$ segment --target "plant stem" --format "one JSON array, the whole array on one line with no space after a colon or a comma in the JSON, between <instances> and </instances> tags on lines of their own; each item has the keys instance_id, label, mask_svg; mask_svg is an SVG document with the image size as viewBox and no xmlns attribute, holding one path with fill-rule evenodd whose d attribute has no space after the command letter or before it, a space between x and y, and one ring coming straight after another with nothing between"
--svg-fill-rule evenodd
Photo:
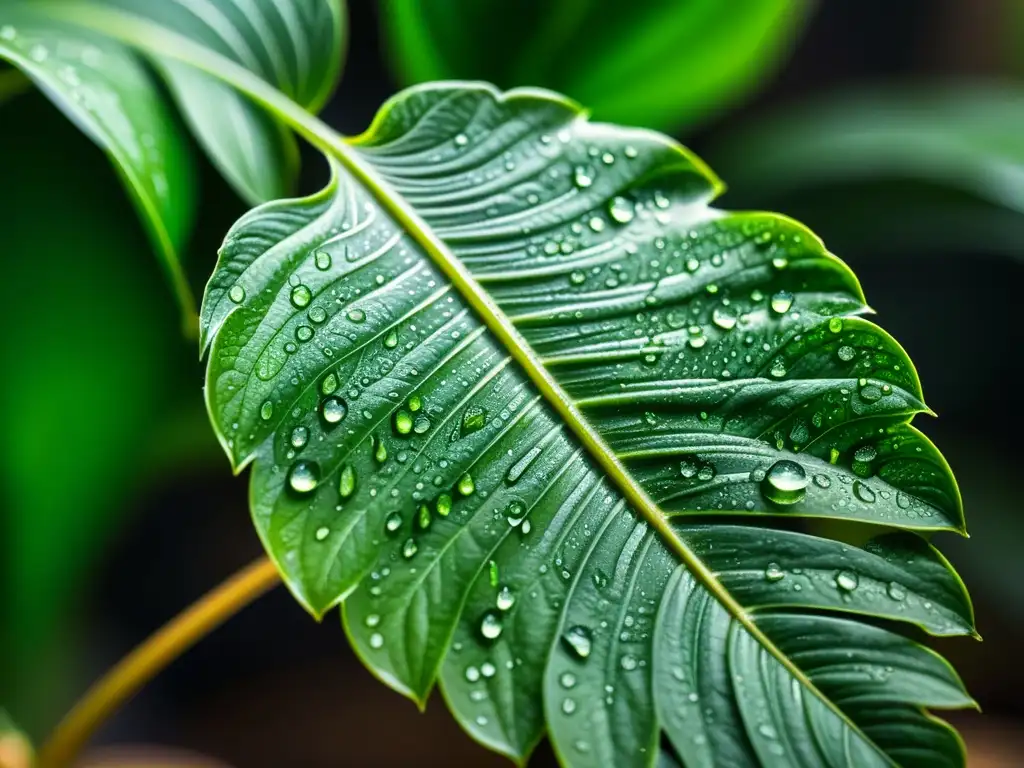
<instances>
[{"instance_id":1,"label":"plant stem","mask_svg":"<svg viewBox=\"0 0 1024 768\"><path fill-rule=\"evenodd\" d=\"M70 764L98 727L146 683L200 639L277 584L280 578L276 566L265 556L244 568L186 609L147 639L92 686L58 725L39 753L38 768L63 768Z\"/></svg>"}]
</instances>

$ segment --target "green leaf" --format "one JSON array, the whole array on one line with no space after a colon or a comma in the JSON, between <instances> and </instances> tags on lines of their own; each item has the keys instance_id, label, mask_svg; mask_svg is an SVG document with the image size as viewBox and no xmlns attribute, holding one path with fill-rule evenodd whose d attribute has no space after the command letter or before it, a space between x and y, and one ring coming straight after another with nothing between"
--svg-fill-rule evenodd
<instances>
[{"instance_id":1,"label":"green leaf","mask_svg":"<svg viewBox=\"0 0 1024 768\"><path fill-rule=\"evenodd\" d=\"M488 79L505 88L527 84L557 89L587 105L598 119L631 123L668 130L690 127L744 97L774 71L805 23L812 5L806 0L745 0L723 3L712 0L679 0L669 3L646 0L628 3L597 3L574 0L531 0L514 3L481 3L470 0L390 0L382 5L382 18L391 56L402 80L409 84L449 78Z\"/></svg>"},{"instance_id":2,"label":"green leaf","mask_svg":"<svg viewBox=\"0 0 1024 768\"><path fill-rule=\"evenodd\" d=\"M117 25L121 11L159 26L166 33L190 39L230 61L247 68L314 113L326 103L340 77L346 28L341 0L286 0L279 2L208 0L186 3L168 2L154 3L149 0L89 0L94 6L116 11L108 18ZM291 132L257 106L219 80L166 57L153 57L201 144L242 197L253 204L283 196L293 188L298 166L297 150ZM94 7L88 13L100 13Z\"/></svg>"},{"instance_id":3,"label":"green leaf","mask_svg":"<svg viewBox=\"0 0 1024 768\"><path fill-rule=\"evenodd\" d=\"M733 193L740 199L803 195L820 197L825 190L850 188L843 204L843 219L850 206L870 206L878 191L865 185L880 181L910 181L921 184L920 188L883 200L878 209L865 212L877 226L857 228L848 240L877 248L896 247L904 251L909 241L937 250L963 246L997 248L1019 257L1021 228L1019 215L1024 213L1024 144L1019 127L1024 119L1024 91L1012 85L977 82L948 85L909 85L867 89L819 100L758 120L756 129L742 129L721 138L711 151L730 179ZM955 192L958 196L949 201L926 195L930 188Z\"/></svg>"},{"instance_id":4,"label":"green leaf","mask_svg":"<svg viewBox=\"0 0 1024 768\"><path fill-rule=\"evenodd\" d=\"M31 78L68 117L111 157L147 227L186 318L194 314L194 301L179 258L194 215L193 169L184 139L148 73L131 50L121 44L43 16L23 5L8 5L0 16L0 59L9 61Z\"/></svg>"},{"instance_id":5,"label":"green leaf","mask_svg":"<svg viewBox=\"0 0 1024 768\"><path fill-rule=\"evenodd\" d=\"M364 137L332 146L332 183L313 197L269 203L245 215L228 234L201 310L202 344L210 349L206 394L211 418L236 470L253 463L250 500L257 530L296 598L316 616L341 603L347 635L374 674L422 705L437 680L460 724L477 740L522 762L546 731L566 765L652 765L664 731L686 765L889 765L909 751L963 764L959 743L921 708L970 706L959 680L938 658L875 622L883 620L941 635L973 634L973 613L964 587L945 559L916 532L963 531L960 495L942 456L909 422L925 408L914 368L894 340L861 316L867 309L854 275L803 226L773 213L727 213L708 206L721 184L699 160L660 134L587 122L576 105L548 92L456 83L414 88L389 101ZM811 515L898 529L859 547L787 530Z\"/></svg>"}]
</instances>

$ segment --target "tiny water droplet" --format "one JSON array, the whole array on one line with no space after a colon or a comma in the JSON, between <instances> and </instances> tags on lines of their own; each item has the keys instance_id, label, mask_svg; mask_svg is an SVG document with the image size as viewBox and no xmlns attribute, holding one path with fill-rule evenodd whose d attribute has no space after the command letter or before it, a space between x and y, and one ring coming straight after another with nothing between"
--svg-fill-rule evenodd
<instances>
[{"instance_id":1,"label":"tiny water droplet","mask_svg":"<svg viewBox=\"0 0 1024 768\"><path fill-rule=\"evenodd\" d=\"M309 431L307 427L299 425L292 430L290 437L290 444L294 449L299 450L303 448L307 444L309 436Z\"/></svg>"},{"instance_id":2,"label":"tiny water droplet","mask_svg":"<svg viewBox=\"0 0 1024 768\"><path fill-rule=\"evenodd\" d=\"M393 512L387 516L385 523L386 530L390 533L396 532L402 526L402 516L397 512Z\"/></svg>"},{"instance_id":3,"label":"tiny water droplet","mask_svg":"<svg viewBox=\"0 0 1024 768\"><path fill-rule=\"evenodd\" d=\"M567 697L563 700L562 705L562 710L564 714L569 715L573 714L576 710L577 705L575 700Z\"/></svg>"},{"instance_id":4,"label":"tiny water droplet","mask_svg":"<svg viewBox=\"0 0 1024 768\"><path fill-rule=\"evenodd\" d=\"M269 421L273 415L273 403L268 400L261 405L260 414L261 419L265 421Z\"/></svg>"},{"instance_id":5,"label":"tiny water droplet","mask_svg":"<svg viewBox=\"0 0 1024 768\"><path fill-rule=\"evenodd\" d=\"M412 559L418 551L418 546L415 540L411 536L403 543L402 550L402 554L405 559Z\"/></svg>"},{"instance_id":6,"label":"tiny water droplet","mask_svg":"<svg viewBox=\"0 0 1024 768\"><path fill-rule=\"evenodd\" d=\"M777 563L771 562L765 570L765 579L770 582L776 582L781 580L785 577L785 573Z\"/></svg>"},{"instance_id":7,"label":"tiny water droplet","mask_svg":"<svg viewBox=\"0 0 1024 768\"><path fill-rule=\"evenodd\" d=\"M383 636L379 633L372 633L369 639L369 643L372 649L379 649L384 645L384 640Z\"/></svg>"},{"instance_id":8,"label":"tiny water droplet","mask_svg":"<svg viewBox=\"0 0 1024 768\"><path fill-rule=\"evenodd\" d=\"M467 435L477 431L486 425L487 412L484 408L474 405L470 405L463 414L462 425L462 434Z\"/></svg>"},{"instance_id":9,"label":"tiny water droplet","mask_svg":"<svg viewBox=\"0 0 1024 768\"><path fill-rule=\"evenodd\" d=\"M624 671L632 671L638 668L638 660L633 656L629 654L625 654L620 659L620 665Z\"/></svg>"},{"instance_id":10,"label":"tiny water droplet","mask_svg":"<svg viewBox=\"0 0 1024 768\"><path fill-rule=\"evenodd\" d=\"M473 683L478 682L481 676L479 669L475 666L468 666L465 671L465 677L468 682Z\"/></svg>"},{"instance_id":11,"label":"tiny water droplet","mask_svg":"<svg viewBox=\"0 0 1024 768\"><path fill-rule=\"evenodd\" d=\"M317 529L315 533L315 537L317 541L323 541L329 536L330 530L327 526L322 526Z\"/></svg>"},{"instance_id":12,"label":"tiny water droplet","mask_svg":"<svg viewBox=\"0 0 1024 768\"><path fill-rule=\"evenodd\" d=\"M351 322L356 323L361 323L365 321L366 317L365 312L360 309L356 308L348 311L347 313L347 317Z\"/></svg>"},{"instance_id":13,"label":"tiny water droplet","mask_svg":"<svg viewBox=\"0 0 1024 768\"><path fill-rule=\"evenodd\" d=\"M621 224L629 223L634 217L635 213L633 205L625 197L617 196L610 201L608 209L609 214L614 221Z\"/></svg>"},{"instance_id":14,"label":"tiny water droplet","mask_svg":"<svg viewBox=\"0 0 1024 768\"><path fill-rule=\"evenodd\" d=\"M581 166L577 166L574 171L574 182L578 188L584 188L590 187L593 182L593 177L591 171Z\"/></svg>"},{"instance_id":15,"label":"tiny water droplet","mask_svg":"<svg viewBox=\"0 0 1024 768\"><path fill-rule=\"evenodd\" d=\"M331 266L332 260L330 254L324 251L317 251L314 258L316 267L322 271L328 270Z\"/></svg>"},{"instance_id":16,"label":"tiny water droplet","mask_svg":"<svg viewBox=\"0 0 1024 768\"><path fill-rule=\"evenodd\" d=\"M890 598L896 601L901 601L905 599L906 593L902 586L895 582L890 582L887 587L887 593Z\"/></svg>"},{"instance_id":17,"label":"tiny water droplet","mask_svg":"<svg viewBox=\"0 0 1024 768\"><path fill-rule=\"evenodd\" d=\"M496 597L496 607L501 611L505 612L511 609L516 601L513 593L509 587L506 585L501 587Z\"/></svg>"}]
</instances>

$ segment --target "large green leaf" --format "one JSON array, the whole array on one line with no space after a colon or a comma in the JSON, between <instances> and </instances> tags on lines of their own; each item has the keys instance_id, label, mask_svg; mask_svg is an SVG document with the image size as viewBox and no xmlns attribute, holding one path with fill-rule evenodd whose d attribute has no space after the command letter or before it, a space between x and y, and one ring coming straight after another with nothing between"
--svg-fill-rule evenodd
<instances>
[{"instance_id":1,"label":"large green leaf","mask_svg":"<svg viewBox=\"0 0 1024 768\"><path fill-rule=\"evenodd\" d=\"M913 624L936 636L973 633L971 602L950 565L918 533L964 530L959 494L943 458L909 421L925 408L914 369L899 345L870 322L854 275L805 228L777 214L729 214L708 207L721 185L695 157L657 133L589 123L576 106L548 92L455 83L415 88L391 100L364 137L332 146L332 183L314 197L270 203L245 215L226 237L201 313L203 346L211 348L206 394L213 422L236 469L252 464L251 501L257 531L295 596L316 616L342 603L346 632L371 671L421 704L437 680L459 722L480 742L522 761L547 730L562 761L572 765L652 765L664 732L686 765L886 765L935 758L964 763L956 734L921 709L972 704L950 667L891 628ZM862 548L792 530L807 515L903 529L878 535Z\"/></svg>"},{"instance_id":2,"label":"large green leaf","mask_svg":"<svg viewBox=\"0 0 1024 768\"><path fill-rule=\"evenodd\" d=\"M484 78L506 87L530 84L558 89L587 105L597 118L673 130L706 120L715 112L738 100L772 73L802 28L812 4L807 0L742 0L723 3L716 0L640 0L628 3L599 3L570 0L523 0L513 3L486 3L475 0L382 0L382 17L396 69L407 84L451 78Z\"/></svg>"},{"instance_id":3,"label":"large green leaf","mask_svg":"<svg viewBox=\"0 0 1024 768\"><path fill-rule=\"evenodd\" d=\"M1012 85L978 82L949 85L878 87L815 101L758 120L754 129L746 128L721 136L711 150L739 199L807 198L814 204L826 190L850 189L837 206L815 205L815 220L835 225L836 230L850 233L845 239L880 250L918 244L932 250L971 248L994 249L1020 257L1024 207L1024 138L1019 126L1024 122L1024 91ZM895 196L880 197L872 182L915 182L920 186ZM871 228L849 221L849 207L856 207L875 223ZM938 197L936 190L953 191L957 196Z\"/></svg>"}]
</instances>

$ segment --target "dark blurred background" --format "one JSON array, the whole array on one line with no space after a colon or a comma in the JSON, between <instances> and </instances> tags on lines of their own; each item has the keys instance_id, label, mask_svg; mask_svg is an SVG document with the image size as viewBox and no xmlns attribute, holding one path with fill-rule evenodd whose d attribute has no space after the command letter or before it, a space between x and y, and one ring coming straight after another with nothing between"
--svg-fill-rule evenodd
<instances>
[{"instance_id":1,"label":"dark blurred background","mask_svg":"<svg viewBox=\"0 0 1024 768\"><path fill-rule=\"evenodd\" d=\"M135 215L105 157L37 93L28 92L0 108L0 311L2 315L2 507L4 540L19 542L6 586L0 700L33 736L41 737L92 680L175 613L262 552L247 515L245 478L233 478L207 424L201 396L203 372L193 343L182 338L175 306ZM1024 637L1024 532L1016 483L1024 450L1017 434L1024 326L1017 314L1024 290L1024 195L997 206L982 191L937 182L925 172L853 173L841 182L796 183L745 171L744 156L770 163L786 155L775 144L757 142L789 107L810 110L851 90L925 81L955 83L966 92L998 84L1002 98L1024 105L1024 60L1006 27L1022 16L1015 0L864 0L820 3L775 74L744 100L677 134L731 184L722 206L778 209L804 221L856 270L881 324L903 344L918 367L928 402L940 417L917 422L949 458L963 490L971 541L943 535L939 543L971 588L983 641L939 642L986 713L955 714L976 766L1020 765L1024 666L1018 660ZM169 668L107 726L98 742L177 745L243 768L290 766L504 764L462 734L436 695L425 714L371 678L349 650L335 613L318 626L279 588L236 617ZM362 132L381 103L399 88L382 42L376 3L350 2L351 31L344 79L323 117L346 135ZM197 291L212 268L221 236L245 208L208 164L202 167L200 216L186 263ZM325 174L320 159L305 156L303 188L313 189ZM1009 148L1006 174L1024 174L1024 157ZM1005 126L1005 135L1024 146L1024 121ZM548 748L541 747L532 765L554 764ZM871 125L871 107L853 116Z\"/></svg>"}]
</instances>

